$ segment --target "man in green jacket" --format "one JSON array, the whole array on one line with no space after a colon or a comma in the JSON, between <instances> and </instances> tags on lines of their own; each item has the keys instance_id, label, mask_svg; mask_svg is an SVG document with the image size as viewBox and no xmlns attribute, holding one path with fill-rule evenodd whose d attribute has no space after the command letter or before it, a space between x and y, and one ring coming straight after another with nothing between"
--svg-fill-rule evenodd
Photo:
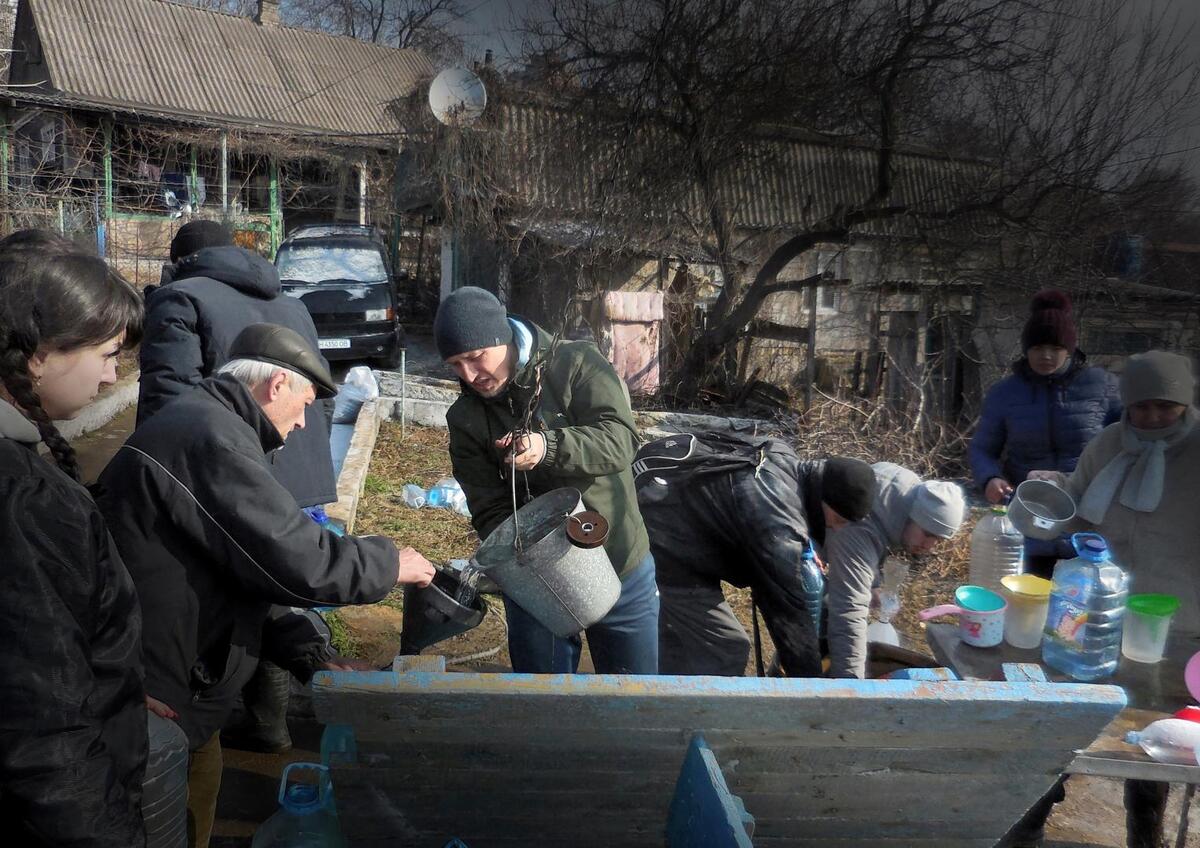
<instances>
[{"instance_id":1,"label":"man in green jacket","mask_svg":"<svg viewBox=\"0 0 1200 848\"><path fill-rule=\"evenodd\" d=\"M658 602L654 562L638 505L631 470L638 440L628 396L619 376L591 342L555 341L533 322L510 315L495 296L480 288L463 287L444 299L435 318L434 336L440 354L462 382L462 394L447 413L453 471L465 494L476 532L484 539L513 512L512 473L517 473L517 504L564 486L580 490L586 508L600 512L611 524L605 549L622 582L621 596L605 618L586 630L591 657L598 673L656 674L658 665ZM579 635L560 639L508 597L504 598L513 671L532 673L575 673L583 644Z\"/></svg>"}]
</instances>

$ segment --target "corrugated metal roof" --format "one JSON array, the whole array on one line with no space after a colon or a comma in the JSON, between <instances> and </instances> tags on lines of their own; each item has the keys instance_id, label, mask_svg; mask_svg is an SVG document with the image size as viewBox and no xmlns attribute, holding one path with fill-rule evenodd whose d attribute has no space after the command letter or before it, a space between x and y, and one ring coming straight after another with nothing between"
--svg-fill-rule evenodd
<instances>
[{"instance_id":1,"label":"corrugated metal roof","mask_svg":"<svg viewBox=\"0 0 1200 848\"><path fill-rule=\"evenodd\" d=\"M619 199L612 185L621 183L622 172L641 171L630 162L651 163L663 156L652 127L639 131L624 151L617 149L577 115L544 105L502 101L495 121L511 160L511 192L527 208L549 210L564 215L588 218ZM753 230L803 227L819 222L841 208L856 209L872 196L878 155L868 148L835 141L823 142L806 137L791 138L782 134L751 141L732 167L725 171L718 191L725 204L733 210L736 226ZM990 171L984 164L904 151L893 156L893 190L887 205L902 206L919 216L972 196ZM707 221L699 189L694 187L687 198L662 198L661 213L665 215L672 209L686 209L696 220ZM857 232L876 234L912 233L915 226L912 217L901 216L856 227ZM667 161L657 167L671 167Z\"/></svg>"},{"instance_id":2,"label":"corrugated metal roof","mask_svg":"<svg viewBox=\"0 0 1200 848\"><path fill-rule=\"evenodd\" d=\"M239 125L327 131L341 135L391 134L401 129L387 107L433 72L428 59L418 51L394 49L339 36L288 27L256 24L252 19L157 0L24 0L33 14L53 90L71 98L129 108L139 107Z\"/></svg>"}]
</instances>

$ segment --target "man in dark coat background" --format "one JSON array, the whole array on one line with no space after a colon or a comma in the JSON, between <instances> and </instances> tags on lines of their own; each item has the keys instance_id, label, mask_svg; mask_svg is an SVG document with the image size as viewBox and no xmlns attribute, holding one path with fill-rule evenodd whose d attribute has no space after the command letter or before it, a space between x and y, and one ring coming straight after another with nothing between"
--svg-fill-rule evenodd
<instances>
[{"instance_id":1,"label":"man in dark coat background","mask_svg":"<svg viewBox=\"0 0 1200 848\"><path fill-rule=\"evenodd\" d=\"M274 265L255 253L234 245L232 231L221 222L202 220L184 224L173 239L170 250L171 264L164 267L163 284L148 293L145 335L140 350L141 373L137 417L139 426L173 400L184 395L228 361L231 341L248 325L264 322L290 327L318 351L318 336L310 314L301 302L281 294L281 284ZM336 483L328 439L332 405L321 400L305 410L305 427L289 437L286 447L272 453L271 468L277 480L293 495L300 509L337 501ZM290 676L273 664L264 661L244 691L245 721L227 734L227 743L250 749L278 753L292 747L286 724Z\"/></svg>"},{"instance_id":2,"label":"man in dark coat background","mask_svg":"<svg viewBox=\"0 0 1200 848\"><path fill-rule=\"evenodd\" d=\"M152 710L177 721L188 736L192 759L189 776L189 817L195 846L207 845L219 787L221 763L219 732L261 656L271 657L304 680L319 668L341 665L324 640L298 639L294 632L312 634L311 624L298 608L379 602L397 582L429 585L434 567L409 547L400 552L386 537L341 537L317 525L297 509L292 495L274 479L268 455L304 424L304 411L319 395L330 398L337 390L323 361L299 334L280 326L257 324L244 330L230 347L231 361L187 396L166 406L137 429L103 472L97 484L97 501L136 586L143 613L146 690Z\"/></svg>"}]
</instances>

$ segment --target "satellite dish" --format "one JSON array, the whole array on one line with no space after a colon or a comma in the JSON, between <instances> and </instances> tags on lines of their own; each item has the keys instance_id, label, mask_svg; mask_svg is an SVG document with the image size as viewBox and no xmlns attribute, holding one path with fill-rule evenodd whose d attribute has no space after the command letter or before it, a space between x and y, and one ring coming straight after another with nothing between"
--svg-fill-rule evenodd
<instances>
[{"instance_id":1,"label":"satellite dish","mask_svg":"<svg viewBox=\"0 0 1200 848\"><path fill-rule=\"evenodd\" d=\"M487 101L486 91L483 83L477 75L467 69L459 67L442 71L432 82L429 93L429 101L431 109L438 121L446 125L470 125L482 115Z\"/></svg>"}]
</instances>

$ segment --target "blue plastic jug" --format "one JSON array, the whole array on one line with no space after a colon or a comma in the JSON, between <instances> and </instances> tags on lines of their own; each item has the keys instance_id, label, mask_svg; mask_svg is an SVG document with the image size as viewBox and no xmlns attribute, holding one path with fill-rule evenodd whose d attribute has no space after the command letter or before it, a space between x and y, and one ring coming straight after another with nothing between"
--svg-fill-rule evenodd
<instances>
[{"instance_id":1,"label":"blue plastic jug","mask_svg":"<svg viewBox=\"0 0 1200 848\"><path fill-rule=\"evenodd\" d=\"M823 596L825 582L823 573L817 563L811 540L806 542L801 561L800 573L806 604L813 618L814 632L819 639L820 631Z\"/></svg>"},{"instance_id":2,"label":"blue plastic jug","mask_svg":"<svg viewBox=\"0 0 1200 848\"><path fill-rule=\"evenodd\" d=\"M285 768L280 781L279 799L280 809L257 830L252 841L252 848L346 848L346 843L341 833L336 813L332 804L332 788L328 768L317 763L291 763ZM309 770L317 772L318 784L289 784L289 775L295 770Z\"/></svg>"},{"instance_id":3,"label":"blue plastic jug","mask_svg":"<svg viewBox=\"0 0 1200 848\"><path fill-rule=\"evenodd\" d=\"M1080 681L1094 681L1111 675L1116 669L1119 661L1125 605L1128 592L1128 575L1111 559L1107 543L1098 533L1077 533L1070 538L1078 554L1074 559L1059 561L1055 567L1042 648L1044 663Z\"/></svg>"}]
</instances>

